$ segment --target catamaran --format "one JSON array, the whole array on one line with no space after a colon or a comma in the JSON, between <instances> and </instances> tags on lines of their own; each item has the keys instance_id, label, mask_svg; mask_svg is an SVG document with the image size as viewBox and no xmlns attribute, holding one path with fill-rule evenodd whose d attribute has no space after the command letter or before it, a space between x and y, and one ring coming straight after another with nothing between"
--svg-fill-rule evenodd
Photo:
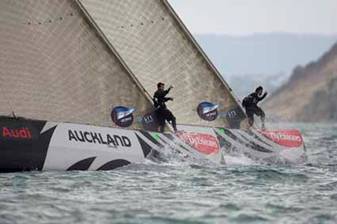
<instances>
[{"instance_id":1,"label":"catamaran","mask_svg":"<svg viewBox=\"0 0 337 224\"><path fill-rule=\"evenodd\" d=\"M302 136L299 130L285 130L265 131L247 128L247 122L239 101L221 75L203 51L170 5L166 0L115 0L107 1L85 0L2 0L0 4L0 55L1 59L0 98L0 155L0 172L43 170L110 170L133 163L140 163L167 149L174 150L185 156L204 160L218 164L226 164L224 155L240 152L253 159L299 163L305 161L305 150ZM157 81L172 84L175 88L173 92L174 101L169 105L178 120L178 133L172 133L169 129L164 133L156 133L157 127L150 93L154 92Z\"/></svg>"}]
</instances>

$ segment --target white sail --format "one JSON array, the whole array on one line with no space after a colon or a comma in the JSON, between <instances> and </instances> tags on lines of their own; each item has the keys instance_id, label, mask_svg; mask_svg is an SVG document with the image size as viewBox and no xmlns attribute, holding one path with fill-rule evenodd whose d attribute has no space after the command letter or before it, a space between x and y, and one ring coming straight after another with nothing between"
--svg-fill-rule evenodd
<instances>
[{"instance_id":1,"label":"white sail","mask_svg":"<svg viewBox=\"0 0 337 224\"><path fill-rule=\"evenodd\" d=\"M143 92L138 82L130 74L122 62L91 23L75 1L69 0L0 0L0 115L9 115L14 111L16 115L31 118L67 122L84 123L107 126L113 126L110 116L112 107L122 105L136 108L136 115L139 116L151 109L151 102Z\"/></svg>"},{"instance_id":2,"label":"white sail","mask_svg":"<svg viewBox=\"0 0 337 224\"><path fill-rule=\"evenodd\" d=\"M201 120L196 113L196 108L199 103L204 100L219 104L219 108L221 112L226 112L232 109L237 108L241 109L228 86L197 44L172 9L166 0L111 0L107 1L87 0L78 0L78 2L91 20L97 25L113 47L114 47L130 69L132 73L136 76L149 94L152 94L156 89L156 83L160 81L168 84L172 84L175 88L171 94L175 100L169 106L177 118L179 123L226 126L228 120L222 119L209 123Z\"/></svg>"},{"instance_id":3,"label":"white sail","mask_svg":"<svg viewBox=\"0 0 337 224\"><path fill-rule=\"evenodd\" d=\"M113 0L107 1L85 0L24 0L2 0L0 4L0 73L0 114L7 115L14 111L17 116L57 121L93 124L107 126L113 126L110 115L113 106L128 106L136 109L136 116L139 117L152 110L150 96L155 90L158 81L174 85L172 95L175 99L169 106L177 118L179 123L218 126L227 126L227 120L223 118L209 123L201 120L196 112L197 105L202 101L209 101L219 105L220 112L226 112L239 107L228 86L169 5L166 0Z\"/></svg>"}]
</instances>

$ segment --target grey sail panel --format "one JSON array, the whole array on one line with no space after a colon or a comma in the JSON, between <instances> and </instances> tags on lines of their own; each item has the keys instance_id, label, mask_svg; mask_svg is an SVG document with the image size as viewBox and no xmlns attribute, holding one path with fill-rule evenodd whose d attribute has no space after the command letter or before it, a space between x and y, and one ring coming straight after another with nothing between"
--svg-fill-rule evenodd
<instances>
[{"instance_id":1,"label":"grey sail panel","mask_svg":"<svg viewBox=\"0 0 337 224\"><path fill-rule=\"evenodd\" d=\"M226 125L225 119L218 119L216 122L208 123L201 121L196 112L196 107L200 101L205 100L219 104L222 113L238 106L237 102L232 95L230 90L222 80L209 62L192 41L188 33L178 21L168 6L166 1L160 0L113 0L107 1L85 0L78 0L88 12L95 22L103 32L111 44L115 48L131 70L142 84L147 92L151 94L155 91L158 80L172 85L176 88L171 92L176 101L168 103L180 123L208 125Z\"/></svg>"},{"instance_id":2,"label":"grey sail panel","mask_svg":"<svg viewBox=\"0 0 337 224\"><path fill-rule=\"evenodd\" d=\"M136 115L139 116L150 110L151 104L139 86L100 36L75 2L71 0L1 0L0 5L0 88L0 114L7 115L14 111L17 116L67 122L83 123L107 126L113 126L110 116L112 106L123 105L137 108Z\"/></svg>"}]
</instances>

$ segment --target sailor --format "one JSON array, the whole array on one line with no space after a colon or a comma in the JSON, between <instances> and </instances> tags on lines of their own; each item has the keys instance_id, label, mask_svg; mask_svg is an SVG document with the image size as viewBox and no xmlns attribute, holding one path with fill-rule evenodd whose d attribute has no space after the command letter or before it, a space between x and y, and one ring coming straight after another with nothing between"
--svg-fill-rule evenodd
<instances>
[{"instance_id":1,"label":"sailor","mask_svg":"<svg viewBox=\"0 0 337 224\"><path fill-rule=\"evenodd\" d=\"M176 124L176 119L174 115L172 113L167 107L165 103L170 100L173 101L173 98L165 96L170 92L170 90L174 87L170 86L166 91L165 88L165 84L160 82L157 85L157 91L154 93L153 100L156 114L159 121L159 131L163 133L165 125L165 121L166 121L170 122L175 132L177 131Z\"/></svg>"},{"instance_id":2,"label":"sailor","mask_svg":"<svg viewBox=\"0 0 337 224\"><path fill-rule=\"evenodd\" d=\"M268 93L266 91L263 95L263 87L261 86L259 86L254 92L247 96L243 99L242 105L246 110L246 114L248 118L249 125L252 126L253 126L254 122L254 114L260 117L261 119L262 125L262 129L265 129L265 114L264 112L257 104L261 101L266 97Z\"/></svg>"}]
</instances>

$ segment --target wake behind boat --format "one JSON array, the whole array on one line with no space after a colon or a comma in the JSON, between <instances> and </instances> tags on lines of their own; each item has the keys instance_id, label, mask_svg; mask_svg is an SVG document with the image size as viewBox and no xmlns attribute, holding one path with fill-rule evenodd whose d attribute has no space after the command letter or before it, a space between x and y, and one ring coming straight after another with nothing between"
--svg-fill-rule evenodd
<instances>
[{"instance_id":1,"label":"wake behind boat","mask_svg":"<svg viewBox=\"0 0 337 224\"><path fill-rule=\"evenodd\" d=\"M228 85L189 32L166 0L122 0L101 1L83 0L65 0L57 1L31 0L23 1L0 1L0 38L1 78L0 115L14 114L14 117L4 116L0 118L0 171L48 170L108 170L132 163L138 163L168 149L174 150L187 157L202 159L219 164L226 163L223 155L242 153L253 159L261 159L269 161L282 160L293 163L301 162L305 157L303 140L299 131L293 130L261 131L246 130L248 126L247 119L239 102ZM176 89L172 92L174 101L169 104L177 120L177 133L158 133L156 117L153 113L153 104L150 93L154 92L154 87L159 80L173 85ZM178 125L183 122L189 125Z\"/></svg>"}]
</instances>

